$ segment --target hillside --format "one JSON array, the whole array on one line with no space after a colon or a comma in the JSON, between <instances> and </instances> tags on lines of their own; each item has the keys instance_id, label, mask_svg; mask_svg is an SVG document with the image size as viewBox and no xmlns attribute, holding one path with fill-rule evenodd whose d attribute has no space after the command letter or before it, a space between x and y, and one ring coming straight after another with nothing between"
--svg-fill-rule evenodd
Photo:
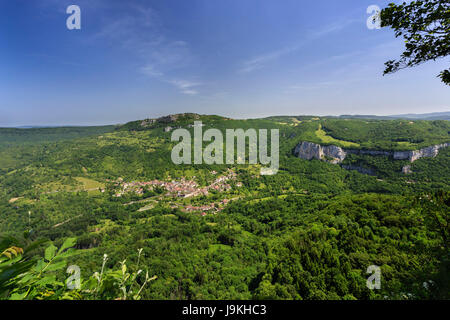
<instances>
[{"instance_id":1,"label":"hillside","mask_svg":"<svg viewBox=\"0 0 450 320\"><path fill-rule=\"evenodd\" d=\"M0 147L9 146L16 144L20 145L21 144L42 143L74 139L92 135L97 135L103 133L114 131L115 126L94 126L92 127L64 127L42 128L0 128Z\"/></svg>"},{"instance_id":2,"label":"hillside","mask_svg":"<svg viewBox=\"0 0 450 320\"><path fill-rule=\"evenodd\" d=\"M412 150L450 141L450 125L448 121L343 119L316 117L273 117L262 119L238 120L211 115L182 114L135 121L116 127L32 129L0 129L0 206L0 234L18 237L31 230L31 240L48 239L60 248L66 238L75 237L78 255L67 258L69 263L80 265L85 276L101 269L103 256L107 254L107 269L119 268L122 260L137 268L138 263L156 277L140 292L143 299L403 299L406 291L414 298L448 297L445 269L448 253L443 236L433 217L448 219L450 149L445 147L435 157L421 158L412 163L387 156L352 154L342 164L370 168L372 174L365 174L323 161L301 159L294 155L294 148L303 141L358 150ZM171 133L176 128L192 129L193 121L203 121L203 129L216 128L221 130L237 128L280 129L280 171L274 176L260 176L259 165L174 165L171 160ZM366 270L369 265L380 265L383 275L383 285L380 291L371 291L365 286ZM118 293L107 287L97 298L111 299ZM421 285L429 279L435 284L428 290ZM401 169L410 164L411 173L405 174ZM63 270L53 272L55 277L64 277ZM44 248L39 248L35 254L44 254Z\"/></svg>"},{"instance_id":3,"label":"hillside","mask_svg":"<svg viewBox=\"0 0 450 320\"><path fill-rule=\"evenodd\" d=\"M406 119L415 120L450 120L450 112L433 112L435 113L414 114L412 113L408 114L390 115L386 116L366 115L342 115L337 118L350 119L361 119L384 120L388 120L401 119L408 120Z\"/></svg>"},{"instance_id":4,"label":"hillside","mask_svg":"<svg viewBox=\"0 0 450 320\"><path fill-rule=\"evenodd\" d=\"M433 112L435 113L415 114L408 114L394 115L390 117L405 119L429 120L450 120L450 112Z\"/></svg>"}]
</instances>

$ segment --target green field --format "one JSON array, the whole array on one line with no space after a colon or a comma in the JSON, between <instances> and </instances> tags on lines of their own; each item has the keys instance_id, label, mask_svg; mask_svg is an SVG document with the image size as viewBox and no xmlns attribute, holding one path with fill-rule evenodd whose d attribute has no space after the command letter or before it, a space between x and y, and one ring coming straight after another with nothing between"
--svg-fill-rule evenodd
<instances>
[{"instance_id":1,"label":"green field","mask_svg":"<svg viewBox=\"0 0 450 320\"><path fill-rule=\"evenodd\" d=\"M352 142L341 140L336 139L330 136L323 130L321 125L319 123L319 128L315 132L316 136L320 139L322 143L329 144L333 144L346 148L356 148L360 147L360 144Z\"/></svg>"},{"instance_id":2,"label":"green field","mask_svg":"<svg viewBox=\"0 0 450 320\"><path fill-rule=\"evenodd\" d=\"M80 183L82 184L82 190L92 190L96 189L103 188L105 187L104 183L101 183L97 181L88 178L82 177L75 177L74 179Z\"/></svg>"}]
</instances>

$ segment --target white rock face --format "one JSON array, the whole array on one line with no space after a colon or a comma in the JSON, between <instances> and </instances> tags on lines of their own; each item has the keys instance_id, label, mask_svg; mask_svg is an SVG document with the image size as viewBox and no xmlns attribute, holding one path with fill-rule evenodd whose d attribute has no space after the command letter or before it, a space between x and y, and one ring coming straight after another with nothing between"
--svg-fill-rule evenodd
<instances>
[{"instance_id":1,"label":"white rock face","mask_svg":"<svg viewBox=\"0 0 450 320\"><path fill-rule=\"evenodd\" d=\"M315 159L322 160L326 160L326 156L333 159L329 162L335 163L339 163L343 161L346 157L346 153L343 149L339 147L334 145L326 146L322 146L318 144L313 143L304 141L297 145L293 153L300 158L308 160Z\"/></svg>"},{"instance_id":2,"label":"white rock face","mask_svg":"<svg viewBox=\"0 0 450 320\"><path fill-rule=\"evenodd\" d=\"M307 160L316 159L321 159L321 146L317 144L304 141L306 142L302 142L295 147L294 154L296 155L300 158Z\"/></svg>"},{"instance_id":3,"label":"white rock face","mask_svg":"<svg viewBox=\"0 0 450 320\"><path fill-rule=\"evenodd\" d=\"M423 148L419 150L407 151L398 151L394 152L393 157L396 160L408 160L411 162L413 162L421 158L426 157L434 157L438 155L440 149L446 147L450 146L450 143L445 143L443 144L435 145L428 147Z\"/></svg>"},{"instance_id":4,"label":"white rock face","mask_svg":"<svg viewBox=\"0 0 450 320\"><path fill-rule=\"evenodd\" d=\"M334 159L330 161L333 163L338 163L342 162L345 158L346 156L346 152L341 148L334 145L330 145L328 146L324 146L323 148L323 152L325 156L333 158Z\"/></svg>"},{"instance_id":5,"label":"white rock face","mask_svg":"<svg viewBox=\"0 0 450 320\"><path fill-rule=\"evenodd\" d=\"M374 150L364 150L350 149L346 150L334 145L324 146L310 142L304 141L299 143L294 150L294 154L300 158L308 160L315 159L328 161L335 164L343 161L347 154L353 154L372 155L377 156L381 155L386 156L391 156L396 160L408 160L412 162L424 157L434 157L438 155L440 149L446 147L450 146L450 143L435 145L418 150L406 151L396 151Z\"/></svg>"},{"instance_id":6,"label":"white rock face","mask_svg":"<svg viewBox=\"0 0 450 320\"><path fill-rule=\"evenodd\" d=\"M404 174L408 174L412 173L411 168L411 166L409 165L405 165L407 166L402 167L402 173Z\"/></svg>"}]
</instances>

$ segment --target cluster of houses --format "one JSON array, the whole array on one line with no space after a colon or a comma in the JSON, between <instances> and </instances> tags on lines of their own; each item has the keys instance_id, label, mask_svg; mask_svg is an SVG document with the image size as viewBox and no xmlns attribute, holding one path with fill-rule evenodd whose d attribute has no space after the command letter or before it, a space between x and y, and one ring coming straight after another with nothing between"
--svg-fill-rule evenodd
<instances>
[{"instance_id":1,"label":"cluster of houses","mask_svg":"<svg viewBox=\"0 0 450 320\"><path fill-rule=\"evenodd\" d=\"M229 169L225 175L219 176L209 185L205 187L201 187L193 180L188 180L184 178L177 180L166 181L154 180L142 182L138 181L126 182L121 178L115 181L115 185L120 189L114 196L119 197L126 193L144 194L145 190L152 190L156 187L164 188L167 192L166 195L187 198L202 195L208 195L209 190L216 190L220 192L226 191L231 189L230 180L235 180L237 176L233 170ZM230 201L229 199L223 199L223 200L207 204L195 205L185 205L173 203L172 208L181 208L182 211L187 212L198 212L203 216L210 214L215 214L223 210ZM212 170L211 174L215 175L218 173ZM242 186L242 183L237 183L236 186Z\"/></svg>"},{"instance_id":2,"label":"cluster of houses","mask_svg":"<svg viewBox=\"0 0 450 320\"><path fill-rule=\"evenodd\" d=\"M232 186L226 181L236 178L236 173L230 169L225 176L221 176L208 186L200 188L194 180L186 180L184 177L179 180L166 181L154 180L143 182L134 181L130 182L123 182L122 178L117 181L116 185L121 187L121 190L114 196L119 197L126 193L133 192L140 195L144 194L146 188L152 190L155 186L161 187L168 191L169 194L186 198L203 195L208 195L209 190L216 190L221 192L230 190Z\"/></svg>"},{"instance_id":3,"label":"cluster of houses","mask_svg":"<svg viewBox=\"0 0 450 320\"><path fill-rule=\"evenodd\" d=\"M154 180L141 182L137 181L127 182L120 182L117 184L121 186L121 190L115 196L119 197L126 193L133 192L142 195L145 189L149 189L151 190L155 187L161 187L165 189L170 193L181 197L182 196L193 193L199 190L196 182L191 180L186 180L183 178L179 181L172 181L168 182L166 181Z\"/></svg>"}]
</instances>

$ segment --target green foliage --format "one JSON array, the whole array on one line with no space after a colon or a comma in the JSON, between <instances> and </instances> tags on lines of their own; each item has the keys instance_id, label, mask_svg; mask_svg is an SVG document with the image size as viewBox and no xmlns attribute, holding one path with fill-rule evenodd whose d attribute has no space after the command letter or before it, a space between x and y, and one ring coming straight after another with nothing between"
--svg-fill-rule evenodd
<instances>
[{"instance_id":1,"label":"green foliage","mask_svg":"<svg viewBox=\"0 0 450 320\"><path fill-rule=\"evenodd\" d=\"M56 271L62 270L67 264L67 259L75 254L74 249L70 248L75 244L75 238L68 238L59 249L52 244L46 248L44 258L28 260L23 256L23 249L17 250L14 257L4 257L0 258L0 277L5 279L4 283L0 287L0 292L9 299L13 300L36 299L42 300L45 299L61 299L71 295L66 292L65 287L63 282L57 280L56 275Z\"/></svg>"},{"instance_id":2,"label":"green foliage","mask_svg":"<svg viewBox=\"0 0 450 320\"><path fill-rule=\"evenodd\" d=\"M156 276L150 277L147 270L145 273L145 277L139 277L143 275L143 270L140 269L130 273L126 264L126 260L120 261L120 269L116 270L104 268L108 259L107 254L104 254L102 267L100 272L95 272L93 276L81 286L84 288L80 291L85 295L85 298L98 299L106 299L125 300L130 299L137 300L141 299L141 295L142 291L147 284L157 278ZM139 267L139 262L142 253L142 249L138 249L139 254L136 269ZM141 283L137 283L139 279Z\"/></svg>"},{"instance_id":3,"label":"green foliage","mask_svg":"<svg viewBox=\"0 0 450 320\"><path fill-rule=\"evenodd\" d=\"M405 43L405 50L398 61L392 60L386 62L386 67L384 74L392 73L404 68L415 66L430 60L434 60L445 57L450 54L450 5L448 1L436 0L428 0L426 1L420 1L404 2L398 5L393 3L381 11L381 23L382 27L391 27L395 32L396 37L403 36ZM450 85L449 70L443 70L439 76L445 84Z\"/></svg>"},{"instance_id":4,"label":"green foliage","mask_svg":"<svg viewBox=\"0 0 450 320\"><path fill-rule=\"evenodd\" d=\"M51 243L45 250L43 258L37 258L27 261L23 255L24 250L18 247L13 246L6 249L0 254L0 294L2 298L12 300L58 300L91 299L110 299L123 300L132 299L137 300L141 298L141 293L148 282L155 280L156 276L150 278L147 270L141 284L138 283L138 277L144 272L140 269L130 273L124 260L120 264L120 269L114 270L105 267L108 255L104 255L101 273L96 272L84 282L80 279L79 287L68 287L66 283L61 280L61 273L67 265L69 258L79 253L73 248L76 243L76 238L67 238L59 249ZM139 249L139 259L143 250Z\"/></svg>"},{"instance_id":5,"label":"green foliage","mask_svg":"<svg viewBox=\"0 0 450 320\"><path fill-rule=\"evenodd\" d=\"M14 128L0 128L0 147L7 146L11 146L15 144L31 144L67 140L93 135L97 135L108 132L113 131L116 126L95 126L91 127L66 127L44 128L32 128L28 129Z\"/></svg>"},{"instance_id":6,"label":"green foliage","mask_svg":"<svg viewBox=\"0 0 450 320\"><path fill-rule=\"evenodd\" d=\"M344 163L374 170L372 176L321 161L306 161L293 156L292 151L300 141L359 144L354 148L393 150L409 150L449 141L449 121L385 121L307 117L273 117L265 119L235 120L220 117L187 114L174 119L166 117L155 122L136 121L106 132L68 139L62 131L51 141L45 142L46 130L33 132L38 145L20 140L0 148L0 234L4 236L0 242L0 299L342 299L431 299L448 297L448 236L449 148L441 149L437 157L420 159L412 163L381 156L349 155ZM202 120L206 128L278 128L280 132L280 170L275 176L259 176L259 166L243 165L196 165L176 166L170 161L171 133L164 130L165 126L189 128L194 120ZM164 187L144 188L141 194L130 192L115 196L122 188L119 182L148 181L155 179L166 181L185 179L194 181L202 187L210 184L218 177L226 174L230 168L236 175L228 190L212 190L206 195L185 198L170 195ZM374 263L382 269L382 290L373 292L366 287L366 268ZM68 291L66 266L76 264L82 269L80 289ZM202 210L184 211L187 206L212 205L219 210L202 215ZM405 175L400 170L408 163L413 173ZM52 241L43 248L43 238ZM153 277L143 270L151 270Z\"/></svg>"},{"instance_id":7,"label":"green foliage","mask_svg":"<svg viewBox=\"0 0 450 320\"><path fill-rule=\"evenodd\" d=\"M424 147L449 141L450 126L449 121L440 120L432 121L416 120L412 121L404 120L356 120L326 119L323 123L323 129L331 136L336 139L359 143L363 149L386 150L415 150Z\"/></svg>"}]
</instances>

